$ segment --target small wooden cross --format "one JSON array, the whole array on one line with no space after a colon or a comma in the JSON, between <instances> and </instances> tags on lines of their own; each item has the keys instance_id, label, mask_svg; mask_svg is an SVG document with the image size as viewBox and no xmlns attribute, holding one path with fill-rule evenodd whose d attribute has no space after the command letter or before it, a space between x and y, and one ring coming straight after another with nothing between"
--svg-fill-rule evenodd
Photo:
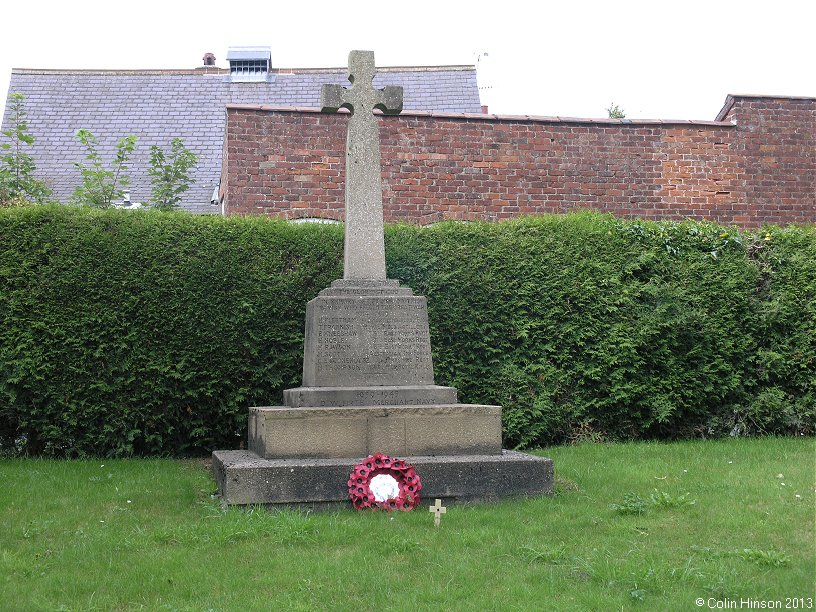
<instances>
[{"instance_id":1,"label":"small wooden cross","mask_svg":"<svg viewBox=\"0 0 816 612\"><path fill-rule=\"evenodd\" d=\"M441 515L446 513L446 507L442 506L440 499L436 499L434 505L429 507L429 511L435 514L434 519L434 526L439 527L440 525Z\"/></svg>"}]
</instances>

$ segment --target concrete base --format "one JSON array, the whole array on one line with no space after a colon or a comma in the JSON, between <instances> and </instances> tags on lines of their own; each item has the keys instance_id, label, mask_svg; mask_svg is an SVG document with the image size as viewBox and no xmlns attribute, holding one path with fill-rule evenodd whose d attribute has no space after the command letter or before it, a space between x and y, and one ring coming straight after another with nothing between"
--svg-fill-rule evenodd
<instances>
[{"instance_id":1,"label":"concrete base","mask_svg":"<svg viewBox=\"0 0 816 612\"><path fill-rule=\"evenodd\" d=\"M319 509L336 506L351 507L348 494L347 481L353 467L365 457L346 459L262 459L250 451L214 451L213 456L213 470L222 502L229 505L299 506ZM511 496L528 495L551 495L553 483L553 463L551 459L506 450L497 455L426 456L400 457L415 467L422 483L421 500L438 498L457 501L489 501Z\"/></svg>"},{"instance_id":2,"label":"concrete base","mask_svg":"<svg viewBox=\"0 0 816 612\"><path fill-rule=\"evenodd\" d=\"M500 406L460 404L421 405L305 407L250 407L248 444L250 451L265 459L334 458L364 457L376 451L399 457L430 455L498 455L501 451L501 410Z\"/></svg>"}]
</instances>

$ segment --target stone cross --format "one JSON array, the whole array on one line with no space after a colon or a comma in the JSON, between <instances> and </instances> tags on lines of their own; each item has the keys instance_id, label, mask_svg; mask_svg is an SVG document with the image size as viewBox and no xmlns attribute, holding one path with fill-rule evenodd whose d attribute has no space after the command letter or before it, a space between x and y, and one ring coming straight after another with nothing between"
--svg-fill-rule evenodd
<instances>
[{"instance_id":1,"label":"stone cross","mask_svg":"<svg viewBox=\"0 0 816 612\"><path fill-rule=\"evenodd\" d=\"M434 526L439 528L441 519L441 515L446 513L446 507L442 506L440 499L435 499L435 504L429 507L429 511L434 514Z\"/></svg>"},{"instance_id":2,"label":"stone cross","mask_svg":"<svg viewBox=\"0 0 816 612\"><path fill-rule=\"evenodd\" d=\"M347 130L346 154L344 279L367 279L382 280L386 279L385 266L379 132L373 110L378 109L385 114L394 115L401 113L403 101L403 88L399 86L388 86L383 89L374 89L372 83L376 72L373 51L351 51L349 55L348 79L352 84L351 88L328 84L323 85L321 92L322 112L337 112L341 107L352 111Z\"/></svg>"}]
</instances>

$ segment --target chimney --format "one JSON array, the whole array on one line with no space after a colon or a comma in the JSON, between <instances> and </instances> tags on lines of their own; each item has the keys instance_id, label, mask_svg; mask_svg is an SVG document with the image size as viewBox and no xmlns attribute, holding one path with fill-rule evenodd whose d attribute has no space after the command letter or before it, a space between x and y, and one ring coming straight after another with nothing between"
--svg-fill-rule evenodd
<instances>
[{"instance_id":1,"label":"chimney","mask_svg":"<svg viewBox=\"0 0 816 612\"><path fill-rule=\"evenodd\" d=\"M203 57L204 66L206 67L215 66L215 61L216 59L213 53L209 52L207 52Z\"/></svg>"},{"instance_id":2,"label":"chimney","mask_svg":"<svg viewBox=\"0 0 816 612\"><path fill-rule=\"evenodd\" d=\"M488 105L481 105L481 110L482 114L488 114Z\"/></svg>"}]
</instances>

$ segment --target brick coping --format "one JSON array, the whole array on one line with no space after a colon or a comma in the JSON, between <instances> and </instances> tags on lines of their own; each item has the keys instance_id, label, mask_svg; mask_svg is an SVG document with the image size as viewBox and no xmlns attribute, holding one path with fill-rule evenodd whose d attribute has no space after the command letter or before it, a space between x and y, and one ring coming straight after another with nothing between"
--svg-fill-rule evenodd
<instances>
[{"instance_id":1,"label":"brick coping","mask_svg":"<svg viewBox=\"0 0 816 612\"><path fill-rule=\"evenodd\" d=\"M399 116L488 121L498 122L505 121L541 123L560 123L639 127L657 125L674 125L691 126L695 125L713 127L732 128L736 126L731 122L721 121L686 120L634 119L585 118L567 117L557 117L526 115L510 115L475 113L463 113L405 110ZM321 113L320 109L309 107L296 107L250 104L226 104L226 110L250 110L266 112L303 113ZM340 112L347 112L344 108Z\"/></svg>"}]
</instances>

